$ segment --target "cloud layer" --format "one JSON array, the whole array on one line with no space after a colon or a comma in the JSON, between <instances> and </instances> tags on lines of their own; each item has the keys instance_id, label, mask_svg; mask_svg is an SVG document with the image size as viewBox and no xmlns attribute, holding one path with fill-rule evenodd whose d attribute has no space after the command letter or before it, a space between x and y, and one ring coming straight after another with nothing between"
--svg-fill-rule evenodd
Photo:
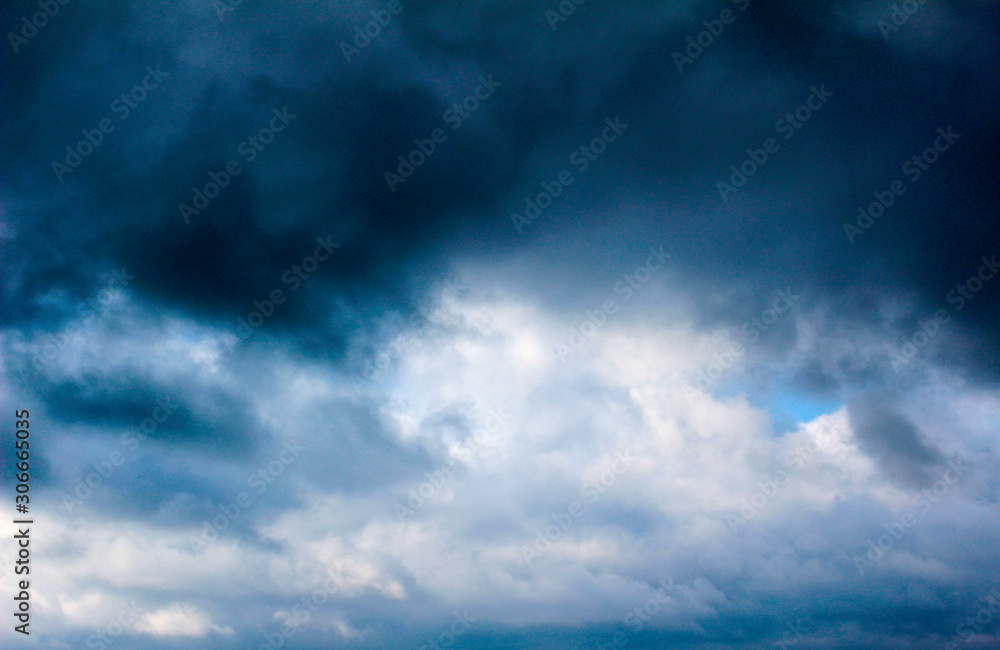
<instances>
[{"instance_id":1,"label":"cloud layer","mask_svg":"<svg viewBox=\"0 0 1000 650\"><path fill-rule=\"evenodd\" d=\"M35 27L36 2L4 3L4 121L0 129L0 403L32 412L32 510L38 520L32 583L37 647L247 648L503 647L988 647L997 642L997 424L997 206L998 10L992 3L908 3L841 2L463 3L397 1L261 6L223 1L94 6L70 2ZM14 493L14 446L1 446L4 487ZM14 583L12 546L0 551L5 588Z\"/></svg>"}]
</instances>

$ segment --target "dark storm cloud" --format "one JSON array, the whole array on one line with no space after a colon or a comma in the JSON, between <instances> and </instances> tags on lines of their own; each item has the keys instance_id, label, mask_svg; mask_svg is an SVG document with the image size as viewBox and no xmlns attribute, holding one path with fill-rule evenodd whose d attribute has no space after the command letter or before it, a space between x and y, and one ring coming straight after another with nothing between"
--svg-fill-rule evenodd
<instances>
[{"instance_id":1,"label":"dark storm cloud","mask_svg":"<svg viewBox=\"0 0 1000 650\"><path fill-rule=\"evenodd\" d=\"M115 438L122 429L146 430L152 438L180 445L204 446L232 457L245 456L264 435L263 429L252 417L251 400L211 384L193 385L187 377L183 383L168 381L137 368L117 367L111 365L72 378L54 373L37 376L45 384L36 397L49 406L60 419L69 424L88 424L99 427ZM142 427L146 420L153 421L158 423L150 430Z\"/></svg>"},{"instance_id":2,"label":"dark storm cloud","mask_svg":"<svg viewBox=\"0 0 1000 650\"><path fill-rule=\"evenodd\" d=\"M690 280L746 277L756 292L794 278L841 303L880 261L932 306L975 259L1000 247L985 210L997 198L987 170L995 166L997 151L989 106L997 101L995 9L976 28L986 40L977 46L955 47L953 31L943 30L935 57L900 37L886 43L872 30L856 31L842 19L850 3L751 5L681 74L671 56L718 11L714 6L581 8L553 33L540 6L488 3L457 13L444 3L407 6L390 36L376 40L350 63L343 62L337 33L349 33L353 13L308 29L310 9L298 8L252 39L242 32L277 10L241 5L217 25L212 15L168 15L168 10L103 15L82 11L77 20L46 28L81 35L88 30L135 29L136 37L130 50L83 44L76 53L28 48L9 63L17 70L5 98L26 128L5 131L10 148L20 155L16 170L8 163L16 212L22 190L44 183L52 156L102 117L112 99L139 79L146 65L161 63L171 76L59 188L60 201L20 222L35 245L12 253L24 284L3 294L15 320L36 312L28 297L53 284L85 299L99 263L126 264L143 280L139 290L153 299L224 322L270 291L314 237L331 232L345 247L319 271L315 289L279 312L274 322L322 329L321 306L340 294L359 304L377 295L406 310L410 299L401 278L420 268L440 268L439 254L459 232L467 252L516 245L506 218L549 172L607 116L628 112L633 130L565 202L575 221L605 229L601 196L623 182L642 196L644 185L665 185L684 209L646 231L649 240L676 242ZM937 128L953 125L963 139L854 246L847 243L841 225L895 178L905 158L929 145ZM388 192L383 175L437 126L449 104L472 91L476 74L493 74L503 86L396 192ZM714 185L769 135L783 147L738 193L723 203ZM177 217L177 207L234 158L246 168L188 227ZM254 162L245 162L234 149L283 105L298 117ZM804 102L816 83L834 95L787 143L774 131L774 121ZM449 98L412 76L421 66L397 54L400 47L434 59ZM191 49L237 52L242 65L224 73L192 64ZM992 286L966 316L988 336L997 301ZM86 91L68 103L62 86L38 84L42 76L68 78ZM963 26L973 22L967 11L949 4L939 9ZM273 61L286 43L315 58ZM556 208L541 228L572 229ZM587 258L621 255L632 236ZM164 142L152 144L145 132L169 127L174 130ZM597 35L585 28L597 20L611 26ZM65 257L39 251L37 246L67 249ZM811 181L803 189L791 186L804 172ZM180 29L190 20L200 41ZM147 142L141 164L128 163ZM86 66L89 59L103 62L100 73ZM154 37L144 21L160 26Z\"/></svg>"},{"instance_id":3,"label":"dark storm cloud","mask_svg":"<svg viewBox=\"0 0 1000 650\"><path fill-rule=\"evenodd\" d=\"M670 241L685 276L716 291L721 283L746 282L757 292L789 282L814 288L818 299L829 299L846 320L866 318L866 312L852 307L854 292L864 286L901 284L916 292L926 309L940 305L950 285L967 277L981 255L995 248L998 238L987 208L995 203L995 186L981 175L995 166L995 132L987 107L996 103L996 17L968 28L989 32L975 46L955 47L956 32L941 33L934 57L908 42L883 43L877 34L854 32L839 19L845 5L769 5L754 6L681 75L669 58L685 34L673 25L657 44L641 43L606 96L604 111L615 112L628 105L632 132L601 165L602 178L583 200L568 199L567 220L548 215L541 227L571 229L581 221L608 233L635 228L635 224L608 224L596 198L624 179L635 189L653 183L670 188L669 200L632 207L663 216L645 221L645 237ZM723 202L714 186L747 158L746 148L759 148L767 136L776 138L781 147L736 195ZM907 179L908 193L852 245L842 227L897 179ZM911 156L922 153L950 125L961 138L916 182L901 169ZM785 142L775 122L805 103L816 84L834 96ZM981 327L996 310L995 289L988 286L973 309L959 316ZM567 252L564 261L585 259L590 268L620 254L603 243L588 255ZM975 350L984 355L982 370L991 371L990 332L985 328ZM726 320L739 319L737 307Z\"/></svg>"},{"instance_id":4,"label":"dark storm cloud","mask_svg":"<svg viewBox=\"0 0 1000 650\"><path fill-rule=\"evenodd\" d=\"M397 577L412 599L405 602L366 593L330 608L375 633L350 647L416 645L442 630L421 617L431 577L455 569L456 584L495 606L495 619L575 612L583 594L605 605L639 598L599 589L601 539L572 559L574 594L563 602L522 601L524 590L549 590L520 565L500 581L511 592L476 595L454 557L400 559L382 548L414 541L444 548L529 543L536 523L581 497L574 464L588 462L614 429L644 430L646 416L631 391L567 365L526 399L530 416L512 426L524 451L558 455L573 468L561 476L531 459L510 476L457 474L454 500L469 516L442 525L443 498L421 512L412 538L381 540L377 515L450 457L449 444L467 440L480 421L466 404L450 400L392 419L389 396L355 394L336 370L352 371L406 328L460 262L489 277L489 288L564 315L595 309L657 246L672 254L669 264L616 320L650 327L739 328L767 308L779 288L802 293L796 308L750 346L746 365L720 381L764 402L789 389L849 405L856 442L887 479L906 490L925 487L944 467L944 444L897 399L861 398L867 390L909 391L932 363L957 368L975 387L996 381L1000 281L987 282L959 307L948 298L1000 250L996 226L1000 10L992 3L927 2L912 21L884 40L876 24L889 8L860 2L659 2L584 3L553 29L545 13L560 3L414 1L347 63L340 47L381 3L240 4L220 20L211 2L95 4L72 0L17 53L3 42L0 142L0 295L5 391L44 409L72 452L38 456L39 483L82 480L107 451L82 450L91 436L108 445L168 396L180 406L139 452L107 479L86 508L118 511L115 525L136 522L180 530L216 515L293 434L311 445L227 532L262 553L292 552L299 540L261 529L284 515L295 519L320 492L315 527L336 533L302 538L310 553L378 549L369 575ZM884 562L880 572L856 581L849 556L889 517L867 497L837 494L828 510L779 509L759 535L685 548L687 528L712 528L707 516L694 526L675 510L624 491L595 503L571 540L613 531L617 542L647 544L684 585L706 582L691 615L629 637L632 646L768 645L799 617L815 626L801 648L830 637L861 646L889 646L916 629L931 645L952 634L958 620L941 614L950 593L979 591L984 585ZM486 647L580 647L608 641L623 625L510 626L484 622L463 640ZM135 276L120 303L104 309L43 368L34 367L33 348L75 320L122 267ZM293 604L286 586L256 597L248 614L227 595L202 607L243 625L231 647L260 644L254 624ZM941 559L957 574L993 564L981 551L906 537L907 560ZM509 218L563 169L573 169L577 180L520 235ZM952 319L910 365L897 370L890 355L942 307ZM770 137L781 146L745 183L724 199L716 186ZM673 57L727 7L738 17L680 72ZM287 297L246 340L212 345L214 332L230 333L277 289ZM584 173L569 158L617 117L629 126ZM898 179L907 190L852 242L844 228ZM392 190L385 176L439 127L448 138ZM960 136L914 181L903 166L951 127ZM115 127L71 172L52 171L105 118ZM497 88L453 131L446 111L474 92L485 77ZM289 274L317 250L317 237L339 244L294 290ZM777 122L818 95L825 97L787 141ZM4 2L0 16L5 33L37 10L37 2ZM996 538L978 504L966 504L970 539ZM203 209L195 197L232 162L241 168ZM125 118L118 99L153 72L163 70ZM252 156L245 143L273 122L276 110L291 118ZM349 647L335 632L302 631L302 645ZM929 539L949 521L936 513L921 523ZM459 328L438 327L441 357ZM623 557L626 577L654 585L659 575L638 575ZM716 405L706 418L743 420Z\"/></svg>"},{"instance_id":5,"label":"dark storm cloud","mask_svg":"<svg viewBox=\"0 0 1000 650\"><path fill-rule=\"evenodd\" d=\"M856 437L864 451L893 479L910 488L925 487L939 474L945 462L944 455L925 440L916 426L904 415L894 410L884 398L871 397L851 404L850 414Z\"/></svg>"}]
</instances>

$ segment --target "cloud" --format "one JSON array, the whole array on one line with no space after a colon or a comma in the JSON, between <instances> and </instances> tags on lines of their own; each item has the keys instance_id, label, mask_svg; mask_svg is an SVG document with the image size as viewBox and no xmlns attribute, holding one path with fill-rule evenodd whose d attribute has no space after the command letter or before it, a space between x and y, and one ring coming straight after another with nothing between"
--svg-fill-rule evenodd
<instances>
[{"instance_id":1,"label":"cloud","mask_svg":"<svg viewBox=\"0 0 1000 650\"><path fill-rule=\"evenodd\" d=\"M230 635L235 633L232 629L227 627L221 627L212 623L206 614L183 604L179 603L166 608L145 614L140 622L136 626L137 631L147 633L155 637L202 637L211 632Z\"/></svg>"},{"instance_id":2,"label":"cloud","mask_svg":"<svg viewBox=\"0 0 1000 650\"><path fill-rule=\"evenodd\" d=\"M39 546L35 604L53 643L76 648L110 629L134 647L260 645L276 634L290 647L403 647L442 638L461 616L465 644L549 648L594 646L623 632L638 645L763 647L794 631L800 644L941 647L989 589L996 535L997 287L979 272L1000 243L988 215L996 212L997 14L988 3L929 2L885 36L891 8L868 1L733 3L734 21L711 33L725 2L583 3L552 27L559 2L407 2L346 62L343 48L389 5L354 0L304 6L235 5L220 18L213 3L119 6L108 12L69 2L21 47L4 49L6 120L0 130L0 404L32 411L32 509L51 523ZM958 456L974 467L863 576L853 563ZM392 192L384 177L437 129L448 137ZM901 178L907 189L852 243L843 229ZM511 220L565 171L575 179L520 233ZM717 189L771 137L779 147L724 200ZM893 360L941 308L951 317L904 365ZM961 136L917 177L906 169L948 128ZM17 34L40 8L28 1L3 3L0 23ZM448 112L476 91L484 78L498 83L455 128ZM629 124L601 153L580 164L608 120ZM15 448L2 448L3 482L13 492ZM678 72L675 55L691 38L702 51ZM121 111L153 69L158 83ZM816 87L833 94L800 119ZM626 615L657 604L637 631ZM779 290L796 296L786 311L774 307ZM338 243L321 261L317 241ZM131 602L141 614L116 623Z\"/></svg>"},{"instance_id":3,"label":"cloud","mask_svg":"<svg viewBox=\"0 0 1000 650\"><path fill-rule=\"evenodd\" d=\"M860 444L892 477L912 487L923 486L929 482L933 473L942 469L945 460L943 454L923 440L919 431L909 419L886 406L886 400L873 397L851 408L852 421Z\"/></svg>"}]
</instances>

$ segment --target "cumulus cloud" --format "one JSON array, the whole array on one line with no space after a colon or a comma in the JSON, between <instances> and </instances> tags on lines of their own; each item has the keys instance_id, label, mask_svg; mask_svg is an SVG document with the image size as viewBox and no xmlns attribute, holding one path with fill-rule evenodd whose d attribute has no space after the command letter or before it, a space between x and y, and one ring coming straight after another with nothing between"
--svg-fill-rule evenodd
<instances>
[{"instance_id":1,"label":"cumulus cloud","mask_svg":"<svg viewBox=\"0 0 1000 650\"><path fill-rule=\"evenodd\" d=\"M234 634L233 629L220 627L212 623L205 614L182 604L174 604L169 607L146 614L136 627L138 631L147 633L155 637L201 637L210 632L229 634Z\"/></svg>"},{"instance_id":2,"label":"cumulus cloud","mask_svg":"<svg viewBox=\"0 0 1000 650\"><path fill-rule=\"evenodd\" d=\"M997 10L988 3L930 2L893 20L893 6L865 1L793 2L454 3L401 1L288 6L192 2L97 9L69 3L28 37L37 2L4 2L0 15L6 39L0 166L0 404L32 412L32 512L39 515L31 587L40 638L54 647L370 647L445 645L554 648L611 645L752 648L793 641L803 647L941 647L950 642L990 643L993 622L969 636L961 625L995 591L997 372L996 192ZM14 491L16 448L2 445L2 484ZM13 550L0 548L0 572L14 580Z\"/></svg>"}]
</instances>

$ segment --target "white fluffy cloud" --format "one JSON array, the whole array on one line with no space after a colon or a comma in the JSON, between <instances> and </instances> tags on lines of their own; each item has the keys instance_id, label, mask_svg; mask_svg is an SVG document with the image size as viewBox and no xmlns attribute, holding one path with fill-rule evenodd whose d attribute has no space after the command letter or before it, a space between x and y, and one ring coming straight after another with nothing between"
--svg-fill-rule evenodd
<instances>
[{"instance_id":1,"label":"white fluffy cloud","mask_svg":"<svg viewBox=\"0 0 1000 650\"><path fill-rule=\"evenodd\" d=\"M281 553L227 532L192 555L190 540L202 527L170 528L104 519L90 511L84 536L61 512L52 513L38 605L67 628L100 628L109 603L136 597L145 613L130 628L136 634L197 637L230 633L244 621L227 603L241 593L292 599L320 588L325 576L339 576L329 609L304 624L339 628L345 637L362 634L351 620L351 601L367 598L445 614L461 606L496 624L615 622L630 603L642 602L657 579L688 573L690 558L708 550L712 559L683 588L716 595L688 597L655 623L664 629L688 629L727 602L720 579L754 555L755 540L807 512L819 515L845 500L868 498L892 507L905 507L899 491L880 478L873 462L859 449L844 407L778 437L767 414L738 396L685 393L686 382L731 343L723 331L708 337L682 324L664 330L613 317L565 361L554 346L574 324L535 305L503 297L472 296L449 302L430 329L414 333L384 378L357 396L344 376L287 358L277 365L282 382L263 381L274 390L257 395L258 417L270 427L295 430L307 446L337 432L310 430L308 418L316 403L376 403L397 444L420 451L429 461L428 469L391 480L372 491L333 492L316 487L316 466L292 464L272 481L293 484L303 501L274 518L247 508L251 529ZM206 357L217 335L178 323L168 327L189 344L189 372L211 372L234 387L240 384L218 351ZM979 403L986 418L997 408L989 395L963 394L965 400ZM177 357L167 339L148 358ZM212 598L213 615L189 598L194 592ZM289 610L277 607L269 616L296 620ZM64 356L65 369L88 361ZM131 335L138 341L147 334L138 326ZM117 357L103 356L102 362L113 367ZM809 581L801 571L789 579Z\"/></svg>"}]
</instances>

